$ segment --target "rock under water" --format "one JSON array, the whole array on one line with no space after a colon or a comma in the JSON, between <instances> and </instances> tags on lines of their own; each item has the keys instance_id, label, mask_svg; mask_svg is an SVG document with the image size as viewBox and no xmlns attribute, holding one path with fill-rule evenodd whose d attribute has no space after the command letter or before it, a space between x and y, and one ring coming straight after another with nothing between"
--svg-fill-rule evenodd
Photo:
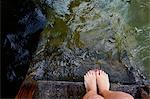
<instances>
[{"instance_id":1,"label":"rock under water","mask_svg":"<svg viewBox=\"0 0 150 99\"><path fill-rule=\"evenodd\" d=\"M14 1L8 0L4 1L2 1L2 27L2 43L1 41L2 47L2 68L2 98L8 98L15 97L15 96L20 85L24 79L29 67L29 64L32 54L36 48L39 36L39 34L42 30L44 27L46 23L46 19L44 15L42 13L40 8L36 7L32 1L26 0L22 2L21 2L17 0Z\"/></svg>"}]
</instances>

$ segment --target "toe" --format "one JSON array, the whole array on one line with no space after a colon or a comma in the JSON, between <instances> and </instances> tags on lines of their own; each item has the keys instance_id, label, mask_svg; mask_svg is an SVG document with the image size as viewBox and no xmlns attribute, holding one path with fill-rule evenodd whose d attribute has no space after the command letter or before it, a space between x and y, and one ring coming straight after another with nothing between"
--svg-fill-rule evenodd
<instances>
[{"instance_id":1,"label":"toe","mask_svg":"<svg viewBox=\"0 0 150 99\"><path fill-rule=\"evenodd\" d=\"M103 72L102 70L98 71L100 72L100 75L104 73Z\"/></svg>"},{"instance_id":2,"label":"toe","mask_svg":"<svg viewBox=\"0 0 150 99\"><path fill-rule=\"evenodd\" d=\"M89 75L89 73L86 73L86 77L90 76Z\"/></svg>"},{"instance_id":3,"label":"toe","mask_svg":"<svg viewBox=\"0 0 150 99\"><path fill-rule=\"evenodd\" d=\"M95 73L92 69L90 72L90 73L92 76L96 74Z\"/></svg>"},{"instance_id":4,"label":"toe","mask_svg":"<svg viewBox=\"0 0 150 99\"><path fill-rule=\"evenodd\" d=\"M92 75L95 75L95 71L93 69L91 72Z\"/></svg>"},{"instance_id":5,"label":"toe","mask_svg":"<svg viewBox=\"0 0 150 99\"><path fill-rule=\"evenodd\" d=\"M104 75L107 76L107 73L103 71Z\"/></svg>"},{"instance_id":6,"label":"toe","mask_svg":"<svg viewBox=\"0 0 150 99\"><path fill-rule=\"evenodd\" d=\"M92 74L92 70L90 70L89 73Z\"/></svg>"},{"instance_id":7,"label":"toe","mask_svg":"<svg viewBox=\"0 0 150 99\"><path fill-rule=\"evenodd\" d=\"M88 71L85 76L88 77L89 75Z\"/></svg>"},{"instance_id":8,"label":"toe","mask_svg":"<svg viewBox=\"0 0 150 99\"><path fill-rule=\"evenodd\" d=\"M105 75L106 74L102 69L100 73L100 74Z\"/></svg>"},{"instance_id":9,"label":"toe","mask_svg":"<svg viewBox=\"0 0 150 99\"><path fill-rule=\"evenodd\" d=\"M88 75L84 75L84 80L86 80L87 76Z\"/></svg>"},{"instance_id":10,"label":"toe","mask_svg":"<svg viewBox=\"0 0 150 99\"><path fill-rule=\"evenodd\" d=\"M96 76L99 76L100 75L100 71L98 69L96 72Z\"/></svg>"},{"instance_id":11,"label":"toe","mask_svg":"<svg viewBox=\"0 0 150 99\"><path fill-rule=\"evenodd\" d=\"M87 72L88 76L91 74L91 71L89 71Z\"/></svg>"},{"instance_id":12,"label":"toe","mask_svg":"<svg viewBox=\"0 0 150 99\"><path fill-rule=\"evenodd\" d=\"M106 76L109 76L107 75L109 74L105 73Z\"/></svg>"}]
</instances>

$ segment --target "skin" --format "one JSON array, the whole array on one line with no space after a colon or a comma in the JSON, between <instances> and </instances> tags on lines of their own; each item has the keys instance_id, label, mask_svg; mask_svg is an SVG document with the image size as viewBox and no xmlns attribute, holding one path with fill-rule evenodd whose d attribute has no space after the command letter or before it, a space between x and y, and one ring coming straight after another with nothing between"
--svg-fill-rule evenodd
<instances>
[{"instance_id":1,"label":"skin","mask_svg":"<svg viewBox=\"0 0 150 99\"><path fill-rule=\"evenodd\" d=\"M95 71L91 70L87 72L84 76L84 82L87 94L82 98L85 99L104 99L102 96L98 95L97 94L97 89L96 80L96 76Z\"/></svg>"},{"instance_id":2,"label":"skin","mask_svg":"<svg viewBox=\"0 0 150 99\"><path fill-rule=\"evenodd\" d=\"M135 99L132 96L126 93L118 91L110 91L109 88L110 88L110 84L108 74L101 70L91 70L87 72L84 76L84 80L86 91L87 92L83 98L84 99ZM97 86L98 88L98 93L97 90Z\"/></svg>"}]
</instances>

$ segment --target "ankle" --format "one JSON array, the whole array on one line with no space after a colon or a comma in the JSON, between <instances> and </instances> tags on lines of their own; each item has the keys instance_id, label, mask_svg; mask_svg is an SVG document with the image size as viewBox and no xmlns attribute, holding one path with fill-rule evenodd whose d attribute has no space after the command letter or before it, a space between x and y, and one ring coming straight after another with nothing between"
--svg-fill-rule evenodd
<instances>
[{"instance_id":1,"label":"ankle","mask_svg":"<svg viewBox=\"0 0 150 99\"><path fill-rule=\"evenodd\" d=\"M98 93L101 94L103 96L105 96L109 94L110 93L112 92L109 90L104 90Z\"/></svg>"},{"instance_id":2,"label":"ankle","mask_svg":"<svg viewBox=\"0 0 150 99\"><path fill-rule=\"evenodd\" d=\"M94 90L89 90L89 92L88 90L83 98L84 99L91 99L89 97L93 96L98 95L97 92L93 91Z\"/></svg>"},{"instance_id":3,"label":"ankle","mask_svg":"<svg viewBox=\"0 0 150 99\"><path fill-rule=\"evenodd\" d=\"M93 90L89 90L90 91L86 91L88 92L86 93L97 94L97 91Z\"/></svg>"},{"instance_id":4,"label":"ankle","mask_svg":"<svg viewBox=\"0 0 150 99\"><path fill-rule=\"evenodd\" d=\"M97 90L93 88L89 88L85 90L87 91L85 92L90 92L97 93Z\"/></svg>"}]
</instances>

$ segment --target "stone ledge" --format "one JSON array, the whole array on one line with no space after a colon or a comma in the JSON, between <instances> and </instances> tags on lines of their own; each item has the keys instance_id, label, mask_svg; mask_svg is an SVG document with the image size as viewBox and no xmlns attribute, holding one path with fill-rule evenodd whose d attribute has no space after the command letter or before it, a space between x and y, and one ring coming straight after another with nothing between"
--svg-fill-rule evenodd
<instances>
[{"instance_id":1,"label":"stone ledge","mask_svg":"<svg viewBox=\"0 0 150 99\"><path fill-rule=\"evenodd\" d=\"M85 90L83 82L75 82L59 81L37 81L38 87L36 91L35 92L34 97L40 99L71 99L69 98L74 99L78 99L82 98L85 93ZM150 84L144 85L125 85L115 84L111 84L111 90L116 90L126 92L130 94L136 98L134 99L141 99L141 97L144 96L149 98L144 98L146 99L150 98Z\"/></svg>"}]
</instances>

